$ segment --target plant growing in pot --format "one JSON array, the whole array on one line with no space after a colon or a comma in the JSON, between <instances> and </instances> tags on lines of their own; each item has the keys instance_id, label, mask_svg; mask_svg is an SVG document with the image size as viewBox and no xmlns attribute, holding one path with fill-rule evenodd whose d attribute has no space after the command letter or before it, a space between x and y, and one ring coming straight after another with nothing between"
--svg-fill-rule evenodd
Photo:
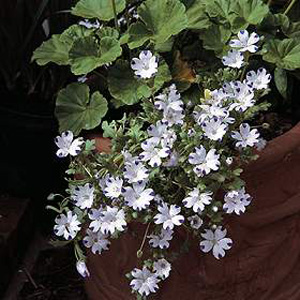
<instances>
[{"instance_id":1,"label":"plant growing in pot","mask_svg":"<svg viewBox=\"0 0 300 300\"><path fill-rule=\"evenodd\" d=\"M257 130L267 128L268 124L253 125L269 106L265 99L269 91L270 72L275 70L274 75L279 92L284 93L287 73L299 68L297 38L285 36L296 34L295 25L283 14L272 14L262 1L178 1L161 1L149 0L126 7L123 1L106 1L101 8L95 2L81 0L72 10L73 14L93 19L100 19L103 24L101 28L88 28L75 26L45 43L35 52L34 57L41 64L51 61L70 65L75 75L94 74L103 80L100 88L92 86L93 94L89 98L89 87L84 83L73 83L59 93L57 104L57 111L62 133L56 140L59 158L70 156L68 197L64 197L58 208L51 207L59 213L54 227L56 235L74 243L78 271L84 276L91 275L87 283L90 298L123 299L153 297L157 299L189 299L202 296L219 298L232 295L242 298L246 293L241 282L246 274L234 249L239 249L239 253L250 255L241 242L241 225L247 224L247 218L227 216L243 214L250 204L252 199L246 185L249 181L253 191L253 181L241 179L242 166L258 157L255 149L261 150L266 144ZM93 142L74 137L84 129L92 129L99 125L107 110L107 101L113 105L128 111L121 120L102 122L103 136L111 139L110 153L98 153ZM229 264L237 263L232 270L243 274L236 282L231 271L220 279ZM134 296L130 292L119 273L126 274ZM234 283L235 291L224 288L228 278ZM117 14L127 20L124 31ZM212 252L215 262L200 252ZM137 7L137 16L128 12ZM96 79L92 75L88 75L90 84ZM90 249L86 266L86 248ZM232 253L224 258L226 251L232 249ZM212 279L211 270L219 282ZM214 284L219 284L214 295ZM194 258L195 266L188 257ZM99 284L96 278L101 274ZM95 23L86 23L90 27ZM107 27L114 24L116 28Z\"/></svg>"}]
</instances>

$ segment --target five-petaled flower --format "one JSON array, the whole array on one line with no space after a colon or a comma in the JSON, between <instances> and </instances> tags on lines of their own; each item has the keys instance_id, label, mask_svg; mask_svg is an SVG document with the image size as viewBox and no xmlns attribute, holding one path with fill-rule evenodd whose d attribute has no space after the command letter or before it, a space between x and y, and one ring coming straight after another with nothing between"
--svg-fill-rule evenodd
<instances>
[{"instance_id":1,"label":"five-petaled flower","mask_svg":"<svg viewBox=\"0 0 300 300\"><path fill-rule=\"evenodd\" d=\"M202 238L204 238L204 240L200 242L200 249L204 252L208 252L212 250L214 257L218 259L225 256L225 250L229 250L231 247L233 242L230 238L226 238L227 231L226 229L222 230L222 226L221 228L220 226L215 229L216 230L206 229L204 233L201 233Z\"/></svg>"},{"instance_id":2,"label":"five-petaled flower","mask_svg":"<svg viewBox=\"0 0 300 300\"><path fill-rule=\"evenodd\" d=\"M210 192L206 192L200 193L199 189L198 188L194 188L188 195L188 197L184 198L182 202L183 202L184 206L188 208L192 208L195 213L199 213L203 211L205 208L205 206L210 204L212 200L212 199L211 195L214 193Z\"/></svg>"},{"instance_id":3,"label":"five-petaled flower","mask_svg":"<svg viewBox=\"0 0 300 300\"><path fill-rule=\"evenodd\" d=\"M234 212L238 215L242 212L244 213L246 209L246 205L247 207L251 202L251 196L245 192L245 188L244 187L238 190L229 191L229 192L225 194L223 208L226 213L230 214Z\"/></svg>"},{"instance_id":4,"label":"five-petaled flower","mask_svg":"<svg viewBox=\"0 0 300 300\"><path fill-rule=\"evenodd\" d=\"M242 30L237 33L238 39L234 39L229 42L229 44L232 48L236 48L240 50L238 51L244 52L248 51L252 53L254 53L258 50L258 46L255 45L260 39L257 33L254 32L249 35L249 32L246 30Z\"/></svg>"},{"instance_id":5,"label":"five-petaled flower","mask_svg":"<svg viewBox=\"0 0 300 300\"><path fill-rule=\"evenodd\" d=\"M236 144L235 144L237 148L242 147L240 148L244 148L248 146L253 147L259 140L259 136L260 136L257 129L252 129L251 131L250 125L247 123L242 123L239 127L240 131L232 131L232 133L231 135L233 139L237 140Z\"/></svg>"},{"instance_id":6,"label":"five-petaled flower","mask_svg":"<svg viewBox=\"0 0 300 300\"><path fill-rule=\"evenodd\" d=\"M236 68L240 69L242 66L244 62L244 56L242 52L234 49L230 49L227 54L227 55L222 57L222 61L225 66L230 66L228 67Z\"/></svg>"},{"instance_id":7,"label":"five-petaled flower","mask_svg":"<svg viewBox=\"0 0 300 300\"><path fill-rule=\"evenodd\" d=\"M135 75L145 79L151 78L155 73L157 73L158 68L158 64L157 59L149 50L145 50L140 53L139 58L133 58L131 63L131 67L134 71Z\"/></svg>"},{"instance_id":8,"label":"five-petaled flower","mask_svg":"<svg viewBox=\"0 0 300 300\"><path fill-rule=\"evenodd\" d=\"M76 214L71 211L68 211L66 215L65 214L61 214L56 217L55 222L57 223L54 227L54 231L57 236L62 236L67 240L69 240L74 239L80 229L81 224L78 220L78 218Z\"/></svg>"},{"instance_id":9,"label":"five-petaled flower","mask_svg":"<svg viewBox=\"0 0 300 300\"><path fill-rule=\"evenodd\" d=\"M152 246L150 247L156 248L165 249L169 248L169 241L171 241L173 237L173 230L171 229L164 229L162 228L160 233L158 235L152 234L147 237L150 238L149 243Z\"/></svg>"},{"instance_id":10,"label":"five-petaled flower","mask_svg":"<svg viewBox=\"0 0 300 300\"><path fill-rule=\"evenodd\" d=\"M86 232L87 234L83 239L83 243L87 248L91 248L91 249L94 254L101 254L103 250L107 250L109 249L110 241L107 239L108 235L102 233L101 231L95 232L89 229L88 228Z\"/></svg>"},{"instance_id":11,"label":"five-petaled flower","mask_svg":"<svg viewBox=\"0 0 300 300\"><path fill-rule=\"evenodd\" d=\"M57 156L61 158L66 156L70 154L71 156L75 156L79 154L81 150L81 147L84 142L83 138L80 137L75 139L73 133L70 131L64 131L66 132L62 132L61 136L57 136L55 139L56 144L59 148L56 153Z\"/></svg>"}]
</instances>

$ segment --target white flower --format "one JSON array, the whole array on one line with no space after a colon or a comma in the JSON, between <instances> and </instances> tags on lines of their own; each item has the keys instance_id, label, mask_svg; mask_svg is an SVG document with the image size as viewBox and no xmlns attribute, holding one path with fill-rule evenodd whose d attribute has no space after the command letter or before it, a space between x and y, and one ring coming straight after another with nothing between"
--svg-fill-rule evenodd
<instances>
[{"instance_id":1,"label":"white flower","mask_svg":"<svg viewBox=\"0 0 300 300\"><path fill-rule=\"evenodd\" d=\"M176 167L178 165L179 157L179 153L177 151L173 151L170 155L169 161L168 159L167 161L163 164L163 166L168 167Z\"/></svg>"},{"instance_id":2,"label":"white flower","mask_svg":"<svg viewBox=\"0 0 300 300\"><path fill-rule=\"evenodd\" d=\"M139 294L143 296L147 296L151 293L155 293L158 288L159 288L157 284L159 281L155 273L153 273L144 266L142 270L135 268L131 273L134 278L130 283L130 285L133 290L138 292Z\"/></svg>"},{"instance_id":3,"label":"white flower","mask_svg":"<svg viewBox=\"0 0 300 300\"><path fill-rule=\"evenodd\" d=\"M154 104L157 109L163 111L163 122L167 122L168 126L171 126L177 124L182 124L184 116L183 111L183 101L179 99L181 97L177 90L175 85L173 84L168 88L168 93L164 93L157 96L155 101Z\"/></svg>"},{"instance_id":4,"label":"white flower","mask_svg":"<svg viewBox=\"0 0 300 300\"><path fill-rule=\"evenodd\" d=\"M113 234L116 230L120 231L124 231L125 228L124 228L127 224L125 220L125 214L123 209L118 209L117 207L113 207L107 206L107 207L97 214L97 212L93 211L89 216L90 218L95 220L88 226L95 232L97 232L100 228L100 231L104 234Z\"/></svg>"},{"instance_id":5,"label":"white flower","mask_svg":"<svg viewBox=\"0 0 300 300\"><path fill-rule=\"evenodd\" d=\"M173 237L173 230L171 229L162 229L158 236L153 234L152 234L147 237L150 238L149 243L151 246L151 247L155 248L159 247L161 249L167 249L169 246L169 241L171 241Z\"/></svg>"},{"instance_id":6,"label":"white flower","mask_svg":"<svg viewBox=\"0 0 300 300\"><path fill-rule=\"evenodd\" d=\"M87 19L86 19L79 21L79 23L78 24L85 27L89 29L94 28L98 29L99 27L100 29L100 24L98 20L95 21L95 23L93 23Z\"/></svg>"},{"instance_id":7,"label":"white flower","mask_svg":"<svg viewBox=\"0 0 300 300\"><path fill-rule=\"evenodd\" d=\"M242 66L244 62L244 57L242 52L234 49L231 49L227 54L227 56L223 56L222 59L223 64L226 66L233 67L231 68L236 68L240 69Z\"/></svg>"},{"instance_id":8,"label":"white flower","mask_svg":"<svg viewBox=\"0 0 300 300\"><path fill-rule=\"evenodd\" d=\"M189 208L193 208L193 211L197 213L198 213L202 212L205 208L205 205L209 205L211 203L212 199L211 195L213 194L212 192L208 192L200 193L199 189L198 188L194 188L188 195L190 196L188 197L187 197L182 201L185 207Z\"/></svg>"},{"instance_id":9,"label":"white flower","mask_svg":"<svg viewBox=\"0 0 300 300\"><path fill-rule=\"evenodd\" d=\"M77 260L76 267L78 272L81 276L85 278L85 277L89 277L90 275L90 274L87 268L86 264L83 260L79 260L78 262Z\"/></svg>"},{"instance_id":10,"label":"white flower","mask_svg":"<svg viewBox=\"0 0 300 300\"><path fill-rule=\"evenodd\" d=\"M182 112L183 110L183 101L179 99L181 98L180 94L177 90L175 84L173 84L168 88L168 93L164 93L157 96L156 97L157 101L154 102L155 107L159 110L167 111L167 110L171 109L174 111L178 112Z\"/></svg>"},{"instance_id":11,"label":"white flower","mask_svg":"<svg viewBox=\"0 0 300 300\"><path fill-rule=\"evenodd\" d=\"M92 221L89 227L95 232L98 232L101 225L101 220L103 209L104 211L103 207L98 208L100 209L94 209L94 208L90 210L88 215L89 215L90 220Z\"/></svg>"},{"instance_id":12,"label":"white flower","mask_svg":"<svg viewBox=\"0 0 300 300\"><path fill-rule=\"evenodd\" d=\"M101 254L103 250L107 250L109 249L110 241L108 240L107 239L108 236L99 231L97 232L95 232L91 231L93 230L87 229L86 234L87 232L87 236L84 237L83 240L84 245L88 248L92 248L91 249L94 254Z\"/></svg>"},{"instance_id":13,"label":"white flower","mask_svg":"<svg viewBox=\"0 0 300 300\"><path fill-rule=\"evenodd\" d=\"M204 132L204 135L208 138L215 141L221 141L226 133L227 129L227 124L223 123L222 120L215 117L207 121L203 122L202 126L201 127Z\"/></svg>"},{"instance_id":14,"label":"white flower","mask_svg":"<svg viewBox=\"0 0 300 300\"><path fill-rule=\"evenodd\" d=\"M71 211L68 211L66 215L65 214L61 214L56 217L55 222L58 224L54 226L54 231L57 236L62 236L67 240L74 239L80 229L80 224L81 224L78 220L77 215Z\"/></svg>"},{"instance_id":15,"label":"white flower","mask_svg":"<svg viewBox=\"0 0 300 300\"><path fill-rule=\"evenodd\" d=\"M179 215L181 209L179 206L175 205L170 205L170 209L166 203L162 203L162 204L158 206L158 211L161 213L156 214L154 217L155 220L155 224L163 224L163 228L166 229L173 229L174 225L179 226L184 222L184 217L181 215Z\"/></svg>"},{"instance_id":16,"label":"white flower","mask_svg":"<svg viewBox=\"0 0 300 300\"><path fill-rule=\"evenodd\" d=\"M256 74L255 70L254 72L253 70L248 72L246 75L246 79L248 84L249 84L255 89L259 90L263 89L267 89L269 84L271 80L271 75L263 68L259 68Z\"/></svg>"},{"instance_id":17,"label":"white flower","mask_svg":"<svg viewBox=\"0 0 300 300\"><path fill-rule=\"evenodd\" d=\"M84 142L83 138L80 137L73 140L73 133L70 131L66 131L61 134L61 136L56 136L55 141L56 145L60 148L59 149L56 153L57 156L61 158L66 157L69 153L72 157L78 155L81 150L81 146Z\"/></svg>"},{"instance_id":18,"label":"white flower","mask_svg":"<svg viewBox=\"0 0 300 300\"><path fill-rule=\"evenodd\" d=\"M81 83L85 83L87 80L88 79L86 75L84 75L82 76L77 78L77 81Z\"/></svg>"},{"instance_id":19,"label":"white flower","mask_svg":"<svg viewBox=\"0 0 300 300\"><path fill-rule=\"evenodd\" d=\"M140 52L139 58L134 58L132 59L131 68L135 71L135 75L145 79L150 78L158 71L158 64L156 60L156 57L152 55L151 51L147 50Z\"/></svg>"},{"instance_id":20,"label":"white flower","mask_svg":"<svg viewBox=\"0 0 300 300\"><path fill-rule=\"evenodd\" d=\"M194 215L189 217L188 218L189 223L190 221L190 225L193 229L197 229L197 230L202 226L203 222L203 221L198 215Z\"/></svg>"},{"instance_id":21,"label":"white flower","mask_svg":"<svg viewBox=\"0 0 300 300\"><path fill-rule=\"evenodd\" d=\"M114 199L119 197L121 194L122 187L123 185L123 180L121 179L122 178L109 176L105 181L106 186L103 191L106 197Z\"/></svg>"},{"instance_id":22,"label":"white flower","mask_svg":"<svg viewBox=\"0 0 300 300\"><path fill-rule=\"evenodd\" d=\"M225 202L223 206L223 209L229 214L235 212L238 216L241 212L245 212L246 208L251 202L251 197L250 195L245 193L245 189L244 187L239 190L234 190L229 192L224 196L224 200Z\"/></svg>"},{"instance_id":23,"label":"white flower","mask_svg":"<svg viewBox=\"0 0 300 300\"><path fill-rule=\"evenodd\" d=\"M263 138L259 138L257 143L255 144L255 148L259 151L263 150L266 146L267 145L267 141Z\"/></svg>"},{"instance_id":24,"label":"white flower","mask_svg":"<svg viewBox=\"0 0 300 300\"><path fill-rule=\"evenodd\" d=\"M93 204L94 196L94 186L90 183L86 183L85 185L81 186L72 187L71 190L72 190L71 199L76 203L74 204L82 209L91 208Z\"/></svg>"},{"instance_id":25,"label":"white flower","mask_svg":"<svg viewBox=\"0 0 300 300\"><path fill-rule=\"evenodd\" d=\"M154 262L153 266L153 270L154 270L156 275L159 277L163 279L165 279L170 276L169 275L171 270L171 265L166 259L162 258L155 262Z\"/></svg>"},{"instance_id":26,"label":"white flower","mask_svg":"<svg viewBox=\"0 0 300 300\"><path fill-rule=\"evenodd\" d=\"M258 142L259 134L257 129L252 129L251 131L250 125L247 123L242 123L239 128L240 130L240 132L236 131L232 131L231 137L238 141L235 144L236 147L240 147L244 148L248 146L252 147Z\"/></svg>"},{"instance_id":27,"label":"white flower","mask_svg":"<svg viewBox=\"0 0 300 300\"><path fill-rule=\"evenodd\" d=\"M235 109L236 111L243 112L254 105L255 104L254 95L253 91L248 84L240 82L241 81L230 82L233 90L233 94L232 97L234 98L234 102L230 106L230 110Z\"/></svg>"},{"instance_id":28,"label":"white flower","mask_svg":"<svg viewBox=\"0 0 300 300\"><path fill-rule=\"evenodd\" d=\"M128 180L129 183L135 183L141 181L143 181L147 179L149 175L149 170L145 167L143 163L137 160L132 161L134 162L126 162L125 165L123 174L124 178Z\"/></svg>"},{"instance_id":29,"label":"white flower","mask_svg":"<svg viewBox=\"0 0 300 300\"><path fill-rule=\"evenodd\" d=\"M160 166L162 162L161 158L165 158L168 157L171 151L169 147L159 148L159 140L158 140L149 139L143 142L142 141L141 147L144 151L139 155L139 158L143 161L148 161L149 166L155 167Z\"/></svg>"},{"instance_id":30,"label":"white flower","mask_svg":"<svg viewBox=\"0 0 300 300\"><path fill-rule=\"evenodd\" d=\"M215 258L220 259L220 258L225 256L225 251L223 250L228 250L231 248L233 241L229 238L225 238L227 231L226 229L222 230L222 227L218 226L214 231L209 229L209 230L205 229L205 233L201 233L201 235L205 240L201 241L200 244L200 249L204 252L206 253L212 250Z\"/></svg>"},{"instance_id":31,"label":"white flower","mask_svg":"<svg viewBox=\"0 0 300 300\"><path fill-rule=\"evenodd\" d=\"M238 48L240 50L238 51L244 52L248 51L252 53L255 53L258 49L258 48L255 44L260 40L259 36L254 32L249 35L248 31L246 30L240 30L238 34L238 39L234 39L229 42L229 45L234 48Z\"/></svg>"},{"instance_id":32,"label":"white flower","mask_svg":"<svg viewBox=\"0 0 300 300\"><path fill-rule=\"evenodd\" d=\"M158 204L160 204L164 201L162 196L159 194L157 194L155 195L153 200Z\"/></svg>"},{"instance_id":33,"label":"white flower","mask_svg":"<svg viewBox=\"0 0 300 300\"><path fill-rule=\"evenodd\" d=\"M145 189L147 183L143 182L138 182L140 183L135 183L130 187L125 187L123 190L123 194L126 205L127 205L135 210L139 210L146 209L150 204L151 200L153 200L155 195L153 189L149 188Z\"/></svg>"},{"instance_id":34,"label":"white flower","mask_svg":"<svg viewBox=\"0 0 300 300\"><path fill-rule=\"evenodd\" d=\"M207 153L205 148L201 145L200 148L195 147L195 153L191 153L188 160L190 164L196 165L193 169L197 176L202 177L210 173L211 170L216 171L218 170L220 165L220 160L219 162L220 155L216 153L216 149L210 149Z\"/></svg>"},{"instance_id":35,"label":"white flower","mask_svg":"<svg viewBox=\"0 0 300 300\"><path fill-rule=\"evenodd\" d=\"M228 166L232 164L233 162L233 157L229 157L227 158L226 159L226 163Z\"/></svg>"}]
</instances>

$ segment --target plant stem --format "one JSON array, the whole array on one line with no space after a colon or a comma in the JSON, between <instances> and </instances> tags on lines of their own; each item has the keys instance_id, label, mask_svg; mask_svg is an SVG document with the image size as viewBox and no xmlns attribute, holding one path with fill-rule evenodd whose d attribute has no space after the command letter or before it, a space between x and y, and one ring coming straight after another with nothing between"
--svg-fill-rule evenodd
<instances>
[{"instance_id":1,"label":"plant stem","mask_svg":"<svg viewBox=\"0 0 300 300\"><path fill-rule=\"evenodd\" d=\"M268 0L267 5L270 6L271 6L273 0Z\"/></svg>"},{"instance_id":2,"label":"plant stem","mask_svg":"<svg viewBox=\"0 0 300 300\"><path fill-rule=\"evenodd\" d=\"M145 231L141 245L138 251L138 252L142 251L143 248L147 237L151 222L149 222Z\"/></svg>"},{"instance_id":3,"label":"plant stem","mask_svg":"<svg viewBox=\"0 0 300 300\"><path fill-rule=\"evenodd\" d=\"M113 10L114 16L115 27L118 31L119 29L117 18L116 5L115 0L111 0L111 2Z\"/></svg>"},{"instance_id":4,"label":"plant stem","mask_svg":"<svg viewBox=\"0 0 300 300\"><path fill-rule=\"evenodd\" d=\"M296 2L298 1L296 0L292 0L289 4L287 8L286 9L283 14L285 15L289 14L288 13Z\"/></svg>"},{"instance_id":5,"label":"plant stem","mask_svg":"<svg viewBox=\"0 0 300 300\"><path fill-rule=\"evenodd\" d=\"M245 65L242 72L240 79L240 81L243 81L243 79L245 75L246 70L248 66L249 58L250 57L249 53L246 52L245 55Z\"/></svg>"}]
</instances>

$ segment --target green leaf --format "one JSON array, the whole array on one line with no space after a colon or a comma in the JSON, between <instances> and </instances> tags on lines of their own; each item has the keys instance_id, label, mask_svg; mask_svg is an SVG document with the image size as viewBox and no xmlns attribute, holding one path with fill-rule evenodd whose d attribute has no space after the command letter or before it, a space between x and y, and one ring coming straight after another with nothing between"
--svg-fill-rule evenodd
<instances>
[{"instance_id":1,"label":"green leaf","mask_svg":"<svg viewBox=\"0 0 300 300\"><path fill-rule=\"evenodd\" d=\"M226 44L231 36L231 30L221 25L217 25L213 24L208 29L204 31L200 34L200 38L203 42L203 47L208 50L214 50L217 56L221 56L221 55L224 50Z\"/></svg>"},{"instance_id":2,"label":"green leaf","mask_svg":"<svg viewBox=\"0 0 300 300\"><path fill-rule=\"evenodd\" d=\"M71 47L68 43L66 43L60 40L60 35L53 35L50 39L42 43L42 45L34 51L32 58L32 61L36 61L38 65L45 65L50 62L53 62L59 65L67 65L69 62L69 56L68 54Z\"/></svg>"},{"instance_id":3,"label":"green leaf","mask_svg":"<svg viewBox=\"0 0 300 300\"><path fill-rule=\"evenodd\" d=\"M236 5L233 6L233 10L239 18L243 18L244 19L246 23L256 25L260 23L261 23L264 18L269 12L269 7L261 0L238 0L236 4ZM232 1L227 1L230 2Z\"/></svg>"},{"instance_id":4,"label":"green leaf","mask_svg":"<svg viewBox=\"0 0 300 300\"><path fill-rule=\"evenodd\" d=\"M103 27L98 30L97 30L96 34L101 38L106 37L111 37L117 40L119 37L119 33L115 28L109 27Z\"/></svg>"},{"instance_id":5,"label":"green leaf","mask_svg":"<svg viewBox=\"0 0 300 300\"><path fill-rule=\"evenodd\" d=\"M130 66L128 62L122 60L118 60L116 64L110 69L108 76L108 86L110 94L116 99L128 105L134 104L144 97L146 98L150 97L151 93L151 88L147 85L145 80L141 79L135 77L134 73ZM158 72L154 77L153 92L159 90L165 82L171 80L171 76L167 65L162 59L159 64ZM149 81L153 80L153 79L149 79Z\"/></svg>"},{"instance_id":6,"label":"green leaf","mask_svg":"<svg viewBox=\"0 0 300 300\"><path fill-rule=\"evenodd\" d=\"M285 70L277 67L274 72L274 80L277 88L280 93L283 97L285 99L287 99L287 75Z\"/></svg>"},{"instance_id":7,"label":"green leaf","mask_svg":"<svg viewBox=\"0 0 300 300\"><path fill-rule=\"evenodd\" d=\"M66 29L60 36L60 40L70 45L72 45L74 42L75 41L81 38L89 36L93 34L93 30L91 29L86 28L83 26L82 26L75 24Z\"/></svg>"},{"instance_id":8,"label":"green leaf","mask_svg":"<svg viewBox=\"0 0 300 300\"><path fill-rule=\"evenodd\" d=\"M130 36L128 44L131 49L141 46L149 39L155 44L161 44L168 40L173 35L175 35L187 27L187 17L185 13L185 6L178 0L147 0L139 6L137 11L141 21L136 22L130 26L129 31Z\"/></svg>"},{"instance_id":9,"label":"green leaf","mask_svg":"<svg viewBox=\"0 0 300 300\"><path fill-rule=\"evenodd\" d=\"M111 0L80 0L72 10L72 14L85 18L96 18L100 20L107 21L108 21L114 18L114 14L112 2ZM114 0L116 5L116 10L117 14L121 12L125 9L126 1L124 0Z\"/></svg>"},{"instance_id":10,"label":"green leaf","mask_svg":"<svg viewBox=\"0 0 300 300\"><path fill-rule=\"evenodd\" d=\"M113 62L115 60L121 55L122 49L119 43L116 39L109 37L105 37L100 40L99 46L95 38L91 37L84 37L86 38L81 38L75 41L69 53L70 57L71 69L75 75L79 75L86 74L99 67L107 63Z\"/></svg>"},{"instance_id":11,"label":"green leaf","mask_svg":"<svg viewBox=\"0 0 300 300\"><path fill-rule=\"evenodd\" d=\"M187 28L192 29L204 29L209 27L211 22L205 12L205 6L202 0L196 0L187 8L186 13L188 20L188 24Z\"/></svg>"},{"instance_id":12,"label":"green leaf","mask_svg":"<svg viewBox=\"0 0 300 300\"><path fill-rule=\"evenodd\" d=\"M109 123L106 121L102 122L103 137L110 138L115 138L117 133L116 126L115 122L114 121L110 123Z\"/></svg>"},{"instance_id":13,"label":"green leaf","mask_svg":"<svg viewBox=\"0 0 300 300\"><path fill-rule=\"evenodd\" d=\"M71 83L66 88L61 90L58 95L56 105L56 110L55 112L59 122L61 132L66 130L70 130L76 135L78 135L82 129L90 130L94 128L100 124L101 120L107 112L107 102L105 98L98 92L93 93L91 97L89 95L89 88L87 85L79 83Z\"/></svg>"},{"instance_id":14,"label":"green leaf","mask_svg":"<svg viewBox=\"0 0 300 300\"><path fill-rule=\"evenodd\" d=\"M270 40L265 44L263 49L266 53L263 55L263 59L268 62L274 63L277 67L288 70L294 70L300 67L300 39L290 39L278 40L276 39Z\"/></svg>"}]
</instances>

